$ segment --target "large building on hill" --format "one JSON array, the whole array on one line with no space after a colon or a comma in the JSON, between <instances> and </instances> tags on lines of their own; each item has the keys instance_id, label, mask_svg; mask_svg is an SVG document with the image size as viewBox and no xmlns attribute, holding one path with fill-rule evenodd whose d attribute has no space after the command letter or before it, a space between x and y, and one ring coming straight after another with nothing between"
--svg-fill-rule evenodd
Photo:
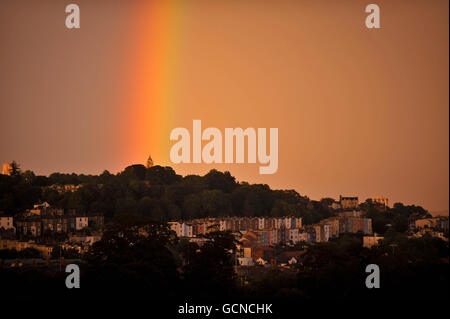
<instances>
[{"instance_id":1,"label":"large building on hill","mask_svg":"<svg viewBox=\"0 0 450 319\"><path fill-rule=\"evenodd\" d=\"M357 210L359 207L359 202L358 197L345 197L341 195L340 196L340 204L342 209L345 210Z\"/></svg>"}]
</instances>

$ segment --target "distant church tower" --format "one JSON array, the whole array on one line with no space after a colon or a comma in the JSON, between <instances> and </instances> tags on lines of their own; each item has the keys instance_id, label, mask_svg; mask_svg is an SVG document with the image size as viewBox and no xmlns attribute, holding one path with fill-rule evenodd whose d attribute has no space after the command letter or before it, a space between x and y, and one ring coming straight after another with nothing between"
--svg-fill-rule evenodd
<instances>
[{"instance_id":1,"label":"distant church tower","mask_svg":"<svg viewBox=\"0 0 450 319\"><path fill-rule=\"evenodd\" d=\"M146 166L148 168L152 167L154 164L152 159L151 156L149 156L147 161Z\"/></svg>"}]
</instances>

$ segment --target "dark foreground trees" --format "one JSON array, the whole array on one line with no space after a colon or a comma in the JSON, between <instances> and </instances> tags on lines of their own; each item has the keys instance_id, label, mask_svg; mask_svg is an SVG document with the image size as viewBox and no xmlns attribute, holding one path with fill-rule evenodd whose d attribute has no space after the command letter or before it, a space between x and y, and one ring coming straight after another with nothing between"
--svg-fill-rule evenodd
<instances>
[{"instance_id":1,"label":"dark foreground trees","mask_svg":"<svg viewBox=\"0 0 450 319\"><path fill-rule=\"evenodd\" d=\"M361 239L354 235L346 235L333 241L312 245L297 266L299 271L296 275L278 270L270 271L260 280L250 282L244 289L243 295L248 297L293 299L306 298L320 299L327 298L333 299L360 298L368 299L373 298L385 298L432 299L449 298L449 280L448 243L440 239L426 236L422 238L408 238L404 234L394 233L389 235L381 244L370 249L362 247ZM380 289L368 289L364 283L368 275L365 270L368 264L377 264L380 269Z\"/></svg>"},{"instance_id":2,"label":"dark foreground trees","mask_svg":"<svg viewBox=\"0 0 450 319\"><path fill-rule=\"evenodd\" d=\"M180 286L176 260L169 248L176 241L176 236L166 225L142 220L134 222L121 219L120 223L115 223L106 230L102 239L94 244L84 259L85 263L83 275L84 289L93 297L99 296L125 298L174 298L178 292L176 288Z\"/></svg>"},{"instance_id":3,"label":"dark foreground trees","mask_svg":"<svg viewBox=\"0 0 450 319\"><path fill-rule=\"evenodd\" d=\"M389 233L380 245L370 249L362 247L361 238L356 235L346 235L330 242L311 245L299 263L292 270L268 269L260 268L262 276L251 276L249 272L245 280L236 276L233 257L234 237L228 232L218 232L207 235L205 244L201 245L176 238L166 225L146 221L132 222L123 221L108 228L103 239L95 244L80 264L81 272L81 288L68 290L65 286L66 273L58 271L57 267L47 268L0 269L1 296L28 298L140 298L148 299L191 300L267 299L294 300L330 298L334 299L353 298L449 298L449 286L448 243L433 237L410 238L398 233ZM365 285L366 274L365 269L368 264L377 264L381 270L381 289L368 289Z\"/></svg>"},{"instance_id":4,"label":"dark foreground trees","mask_svg":"<svg viewBox=\"0 0 450 319\"><path fill-rule=\"evenodd\" d=\"M0 268L1 294L9 297L20 296L24 298L32 298L36 296L47 298L129 298L162 299L211 298L215 299L234 295L236 282L233 264L234 236L227 232L210 233L205 237L206 241L203 245L179 241L174 232L169 229L167 224L157 223L147 219L137 218L127 216L118 220L107 228L102 239L94 244L79 264L81 272L80 281L81 289L67 289L65 285L66 273L59 271L58 266L49 267L9 269Z\"/></svg>"},{"instance_id":5,"label":"dark foreground trees","mask_svg":"<svg viewBox=\"0 0 450 319\"><path fill-rule=\"evenodd\" d=\"M233 235L229 232L215 232L205 235L206 242L201 246L191 243L187 243L180 247L184 262L182 269L182 276L185 295L194 298L208 299L225 298L235 295L237 286L236 276L234 269L234 262L235 240Z\"/></svg>"}]
</instances>

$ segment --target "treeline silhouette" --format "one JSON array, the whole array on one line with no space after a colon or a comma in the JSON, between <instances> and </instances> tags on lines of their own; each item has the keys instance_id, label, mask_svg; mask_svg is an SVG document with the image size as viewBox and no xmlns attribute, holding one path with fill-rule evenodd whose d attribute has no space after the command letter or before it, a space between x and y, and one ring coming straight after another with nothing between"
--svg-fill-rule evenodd
<instances>
[{"instance_id":1,"label":"treeline silhouette","mask_svg":"<svg viewBox=\"0 0 450 319\"><path fill-rule=\"evenodd\" d=\"M104 214L107 221L126 215L145 217L160 222L208 217L231 216L261 216L272 217L289 216L302 217L305 225L314 223L336 214L329 206L334 200L330 198L324 198L319 201L311 200L293 190L272 190L268 185L239 182L228 172L221 172L214 169L203 176L194 175L180 176L170 167L155 166L148 168L142 165L131 165L118 174L112 174L105 170L101 175L67 174L54 173L48 176L37 176L31 171L21 172L17 164L14 164L15 170L11 176L0 175L0 210L13 215L22 211L41 201L46 201L56 208L75 209L80 212L92 212ZM387 224L391 223L397 231L404 231L411 213L427 216L427 211L419 206L405 206L399 203L386 211L381 211L369 201L361 205L370 211L370 217L374 219L374 230L383 234ZM52 185L81 185L76 191L58 192Z\"/></svg>"},{"instance_id":2,"label":"treeline silhouette","mask_svg":"<svg viewBox=\"0 0 450 319\"><path fill-rule=\"evenodd\" d=\"M46 201L54 207L72 209L76 209L81 212L100 212L110 219L123 215L131 215L151 218L156 221L163 221L223 216L294 216L303 217L305 223L314 223L333 214L325 203L314 202L292 190L272 190L268 185L240 183L228 172L220 172L213 169L204 176L190 175L183 177L179 175L170 167L155 166L148 168L142 165L132 165L115 175L105 171L101 175L65 174L55 173L48 176L35 176L34 172L28 171L11 176L0 175L0 211L17 213L33 206L37 201ZM83 185L73 192L59 192L49 185L67 185Z\"/></svg>"}]
</instances>

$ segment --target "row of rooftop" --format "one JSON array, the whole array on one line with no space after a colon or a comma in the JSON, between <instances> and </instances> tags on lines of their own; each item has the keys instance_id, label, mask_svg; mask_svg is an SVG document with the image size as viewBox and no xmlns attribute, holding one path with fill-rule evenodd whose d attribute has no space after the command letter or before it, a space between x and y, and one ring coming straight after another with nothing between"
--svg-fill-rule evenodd
<instances>
[{"instance_id":1,"label":"row of rooftop","mask_svg":"<svg viewBox=\"0 0 450 319\"><path fill-rule=\"evenodd\" d=\"M50 207L48 203L44 202L39 204L34 205L34 207L16 215L14 217L0 214L0 230L12 232L19 237L39 237L43 235L55 233L69 233L81 230L89 226L97 225L100 226L104 225L104 216L99 213L81 213L73 209L64 210Z\"/></svg>"}]
</instances>

